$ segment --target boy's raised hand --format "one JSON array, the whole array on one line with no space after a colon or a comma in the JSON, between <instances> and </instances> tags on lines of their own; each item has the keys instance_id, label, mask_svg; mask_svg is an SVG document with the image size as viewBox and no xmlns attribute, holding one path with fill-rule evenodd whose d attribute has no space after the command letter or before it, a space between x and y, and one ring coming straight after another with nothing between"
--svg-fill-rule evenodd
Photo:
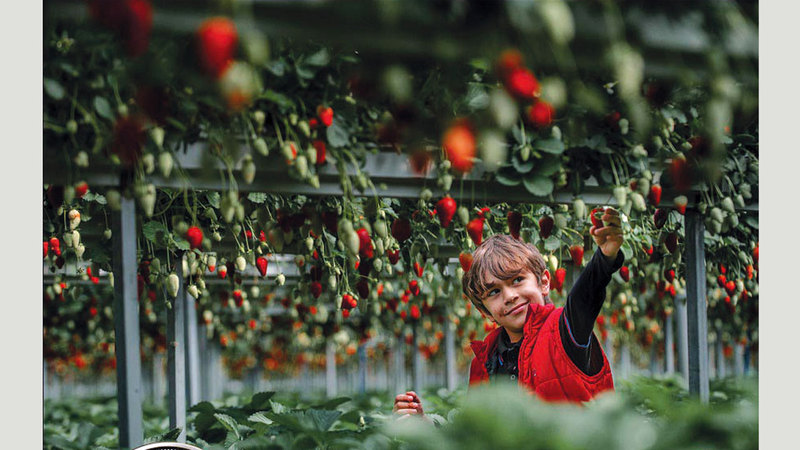
<instances>
[{"instance_id":1,"label":"boy's raised hand","mask_svg":"<svg viewBox=\"0 0 800 450\"><path fill-rule=\"evenodd\" d=\"M409 391L404 394L397 395L394 402L393 411L396 414L403 416L411 414L415 414L424 415L422 404L421 400L416 393L412 391Z\"/></svg>"},{"instance_id":2,"label":"boy's raised hand","mask_svg":"<svg viewBox=\"0 0 800 450\"><path fill-rule=\"evenodd\" d=\"M610 260L614 260L617 256L619 250L623 242L623 236L620 217L618 212L612 208L606 208L603 214L600 218L605 225L601 227L593 226L590 229L590 233L603 254Z\"/></svg>"}]
</instances>

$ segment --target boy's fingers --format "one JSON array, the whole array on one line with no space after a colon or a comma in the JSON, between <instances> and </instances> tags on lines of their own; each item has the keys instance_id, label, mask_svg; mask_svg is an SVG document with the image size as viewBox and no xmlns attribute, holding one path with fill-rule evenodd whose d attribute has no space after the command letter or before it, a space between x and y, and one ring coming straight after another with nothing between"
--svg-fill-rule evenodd
<instances>
[{"instance_id":1,"label":"boy's fingers","mask_svg":"<svg viewBox=\"0 0 800 450\"><path fill-rule=\"evenodd\" d=\"M418 411L414 409L402 409L396 411L396 414L405 415L418 414Z\"/></svg>"}]
</instances>

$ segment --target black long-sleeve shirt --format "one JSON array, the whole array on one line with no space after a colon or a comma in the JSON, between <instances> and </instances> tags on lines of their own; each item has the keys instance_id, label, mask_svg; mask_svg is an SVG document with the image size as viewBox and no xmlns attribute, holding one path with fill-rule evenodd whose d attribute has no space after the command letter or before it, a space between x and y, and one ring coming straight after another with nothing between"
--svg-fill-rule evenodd
<instances>
[{"instance_id":1,"label":"black long-sleeve shirt","mask_svg":"<svg viewBox=\"0 0 800 450\"><path fill-rule=\"evenodd\" d=\"M559 328L562 344L567 354L576 366L589 376L599 372L604 364L599 343L592 333L593 327L605 299L605 289L611 279L612 274L622 266L624 257L621 251L612 263L597 249L569 292L559 323ZM518 374L517 362L521 339L512 344L504 328L500 334L494 353L487 361L486 366L490 379L509 379L515 382Z\"/></svg>"}]
</instances>

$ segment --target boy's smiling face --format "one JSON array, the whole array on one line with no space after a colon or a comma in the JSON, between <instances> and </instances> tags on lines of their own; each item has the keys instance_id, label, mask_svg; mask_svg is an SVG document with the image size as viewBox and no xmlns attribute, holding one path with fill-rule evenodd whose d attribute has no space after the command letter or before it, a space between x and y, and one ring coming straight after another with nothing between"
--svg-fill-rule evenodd
<instances>
[{"instance_id":1,"label":"boy's smiling face","mask_svg":"<svg viewBox=\"0 0 800 450\"><path fill-rule=\"evenodd\" d=\"M490 313L493 321L506 330L512 342L515 342L522 338L523 330L529 304L545 305L545 298L549 292L549 273L545 270L541 280L537 280L535 275L528 269L523 269L508 279L502 280L489 274L485 281L487 287L482 298L483 304Z\"/></svg>"}]
</instances>

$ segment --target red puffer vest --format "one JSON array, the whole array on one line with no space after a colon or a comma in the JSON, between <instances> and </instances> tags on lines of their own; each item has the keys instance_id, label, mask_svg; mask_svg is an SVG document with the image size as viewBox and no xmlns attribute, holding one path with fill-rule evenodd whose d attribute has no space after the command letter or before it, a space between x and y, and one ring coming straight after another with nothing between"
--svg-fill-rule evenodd
<instances>
[{"instance_id":1,"label":"red puffer vest","mask_svg":"<svg viewBox=\"0 0 800 450\"><path fill-rule=\"evenodd\" d=\"M572 362L562 345L558 324L563 308L556 308L553 304L543 305L531 304L527 313L522 344L519 351L518 368L519 377L518 382L545 401L557 402L561 401L574 402L582 402L590 400L599 393L608 390L613 390L613 381L609 363L603 351L603 367L597 374L590 376L585 374ZM469 382L470 386L486 382L490 379L485 364L494 351L501 329L497 328L488 335L483 342L474 340L471 344L475 357L471 364Z\"/></svg>"}]
</instances>

